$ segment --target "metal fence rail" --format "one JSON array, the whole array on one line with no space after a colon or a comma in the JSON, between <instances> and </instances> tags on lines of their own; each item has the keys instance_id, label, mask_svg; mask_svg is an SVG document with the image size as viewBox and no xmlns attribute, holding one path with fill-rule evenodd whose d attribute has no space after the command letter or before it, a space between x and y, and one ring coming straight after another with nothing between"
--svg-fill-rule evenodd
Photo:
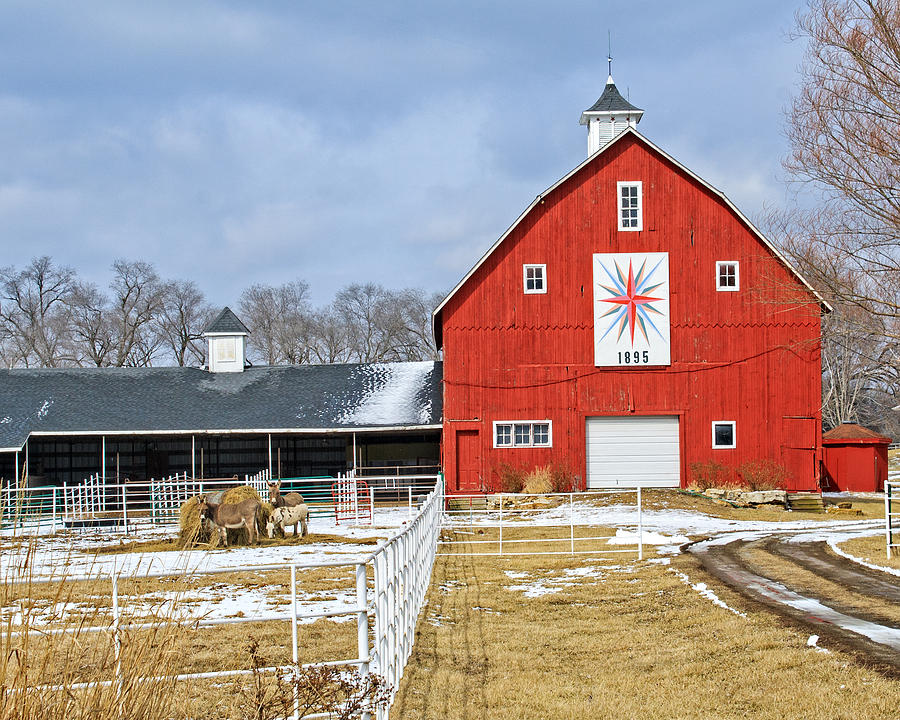
<instances>
[{"instance_id":1,"label":"metal fence rail","mask_svg":"<svg viewBox=\"0 0 900 720\"><path fill-rule=\"evenodd\" d=\"M357 657L308 664L303 667L318 665L357 666L362 675L373 673L383 677L392 688L392 701L413 645L416 625L430 580L440 528L444 498L442 477L438 476L413 520L362 559L350 561L248 565L213 569L146 572L127 575L115 573L108 575L111 585L111 623L99 626L18 628L6 623L0 631L15 636L25 633L44 636L85 632L110 632L114 651L115 677L108 680L70 684L59 688L74 690L101 685L121 687L122 677L121 658L122 634L125 629L140 630L171 622L197 629L218 625L291 620L292 666L273 666L254 671L246 668L175 675L177 681L245 675L255 672L286 672L299 663L299 626L300 620L355 615L357 627ZM288 568L291 574L291 610L289 616L273 617L248 616L214 619L163 619L158 622L129 622L123 619L119 599L119 582L125 580L168 577L184 578L208 575L276 571ZM341 609L324 612L302 612L298 611L297 584L298 574L305 569L354 567L354 602ZM98 574L16 579L6 578L9 584L36 584L62 581L73 582L98 579ZM388 720L389 706L378 710L377 720ZM371 591L367 580L367 570L371 565L373 579ZM370 646L370 628L373 632Z\"/></svg>"},{"instance_id":2,"label":"metal fence rail","mask_svg":"<svg viewBox=\"0 0 900 720\"><path fill-rule=\"evenodd\" d=\"M895 539L900 539L900 481L891 481L889 480L885 482L884 496L885 510L885 527L886 555L889 560L892 556L892 549L900 547L900 542L895 541Z\"/></svg>"},{"instance_id":3,"label":"metal fence rail","mask_svg":"<svg viewBox=\"0 0 900 720\"><path fill-rule=\"evenodd\" d=\"M486 548L482 551L456 550L441 554L467 556L590 554L621 554L636 553L638 560L643 560L643 524L641 487L583 492L533 494L517 493L499 493L492 495L473 494L447 496L444 528L459 533L466 527L482 529L489 528L498 530L497 538L440 540L437 544L448 547L477 545ZM636 525L636 542L622 544L624 549L585 549L584 545L608 540L613 536L591 534L587 536L576 536L575 501L594 499L607 495L624 494L635 494ZM549 529L567 530L564 537L508 537L509 530L533 529L537 527ZM543 523L539 526L527 522L529 516L539 511L566 509L559 523ZM556 550L536 550L532 547L526 552L511 551L508 547L525 544L533 546L542 543L565 543L569 548ZM542 506L528 505L529 498L547 503ZM504 528L508 533L504 538Z\"/></svg>"}]
</instances>

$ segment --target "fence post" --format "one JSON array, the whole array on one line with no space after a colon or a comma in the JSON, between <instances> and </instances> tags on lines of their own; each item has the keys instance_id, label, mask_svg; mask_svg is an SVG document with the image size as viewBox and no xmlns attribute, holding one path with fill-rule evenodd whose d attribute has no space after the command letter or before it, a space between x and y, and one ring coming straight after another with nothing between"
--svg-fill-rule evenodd
<instances>
[{"instance_id":1,"label":"fence post","mask_svg":"<svg viewBox=\"0 0 900 720\"><path fill-rule=\"evenodd\" d=\"M128 533L128 527L127 504L127 489L125 484L123 481L122 486L122 499L123 521L124 531L127 536Z\"/></svg>"},{"instance_id":2,"label":"fence post","mask_svg":"<svg viewBox=\"0 0 900 720\"><path fill-rule=\"evenodd\" d=\"M359 563L356 567L356 600L358 609L357 622L357 631L358 657L361 661L359 667L360 679L367 679L369 672L368 618L367 611L367 590L366 563ZM371 720L371 713L365 712L362 716L362 720Z\"/></svg>"},{"instance_id":3,"label":"fence post","mask_svg":"<svg viewBox=\"0 0 900 720\"><path fill-rule=\"evenodd\" d=\"M570 492L569 512L570 526L570 546L571 554L574 555L575 553L574 526L574 494Z\"/></svg>"},{"instance_id":4,"label":"fence post","mask_svg":"<svg viewBox=\"0 0 900 720\"><path fill-rule=\"evenodd\" d=\"M891 550L892 540L892 533L890 509L891 509L891 485L890 481L885 481L884 497L885 513L886 554L887 558L890 561L892 554Z\"/></svg>"},{"instance_id":5,"label":"fence post","mask_svg":"<svg viewBox=\"0 0 900 720\"><path fill-rule=\"evenodd\" d=\"M292 682L294 698L294 709L293 716L294 720L299 720L299 690L298 685L299 677L298 626L296 585L297 581L296 564L291 564L291 609L292 631L292 659L294 667L292 671Z\"/></svg>"},{"instance_id":6,"label":"fence post","mask_svg":"<svg viewBox=\"0 0 900 720\"><path fill-rule=\"evenodd\" d=\"M412 505L412 488L410 485L408 488L408 518L411 518L413 514Z\"/></svg>"},{"instance_id":7,"label":"fence post","mask_svg":"<svg viewBox=\"0 0 900 720\"><path fill-rule=\"evenodd\" d=\"M498 554L502 556L503 544L503 494L501 491L500 496L499 526L499 552Z\"/></svg>"},{"instance_id":8,"label":"fence post","mask_svg":"<svg viewBox=\"0 0 900 720\"><path fill-rule=\"evenodd\" d=\"M374 486L369 488L369 495L370 517L370 525L374 525Z\"/></svg>"},{"instance_id":9,"label":"fence post","mask_svg":"<svg viewBox=\"0 0 900 720\"><path fill-rule=\"evenodd\" d=\"M115 674L117 689L117 700L121 701L122 686L121 655L120 620L118 594L118 578L114 571L111 576L112 582L112 601L114 648Z\"/></svg>"},{"instance_id":10,"label":"fence post","mask_svg":"<svg viewBox=\"0 0 900 720\"><path fill-rule=\"evenodd\" d=\"M51 533L56 533L57 508L56 510L57 498L57 486L54 485L52 489L52 526Z\"/></svg>"},{"instance_id":11,"label":"fence post","mask_svg":"<svg viewBox=\"0 0 900 720\"><path fill-rule=\"evenodd\" d=\"M638 559L639 561L643 559L643 543L642 520L642 501L641 486L637 485L637 498L638 520Z\"/></svg>"}]
</instances>

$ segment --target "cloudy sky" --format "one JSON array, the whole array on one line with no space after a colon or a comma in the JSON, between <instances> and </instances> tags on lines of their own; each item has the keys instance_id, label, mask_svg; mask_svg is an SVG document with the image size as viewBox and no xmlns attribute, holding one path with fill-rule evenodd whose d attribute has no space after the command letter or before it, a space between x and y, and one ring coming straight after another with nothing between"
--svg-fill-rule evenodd
<instances>
[{"instance_id":1,"label":"cloudy sky","mask_svg":"<svg viewBox=\"0 0 900 720\"><path fill-rule=\"evenodd\" d=\"M2 0L0 15L0 265L20 265L46 253L102 286L114 257L150 260L166 278L194 278L214 304L235 304L243 286L306 279L318 304L346 283L373 281L394 288L417 286L433 291L449 290L534 197L586 157L586 129L578 125L579 113L597 99L606 81L607 30L612 31L613 72L618 88L645 112L640 131L727 194L750 218L787 197L779 162L785 151L782 115L796 85L802 45L787 39L800 0L661 2L328 2L191 0L43 2Z\"/></svg>"}]
</instances>

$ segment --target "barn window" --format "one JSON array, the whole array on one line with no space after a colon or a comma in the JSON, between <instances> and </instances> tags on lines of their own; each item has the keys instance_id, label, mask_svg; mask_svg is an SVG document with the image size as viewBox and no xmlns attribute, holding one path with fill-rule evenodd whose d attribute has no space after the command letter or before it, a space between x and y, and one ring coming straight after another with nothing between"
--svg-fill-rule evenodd
<instances>
[{"instance_id":1,"label":"barn window","mask_svg":"<svg viewBox=\"0 0 900 720\"><path fill-rule=\"evenodd\" d=\"M736 442L735 421L716 421L712 423L712 448L736 448Z\"/></svg>"},{"instance_id":2,"label":"barn window","mask_svg":"<svg viewBox=\"0 0 900 720\"><path fill-rule=\"evenodd\" d=\"M527 421L523 422L501 421L494 421L494 447L498 448L505 447L550 447L552 443L551 421Z\"/></svg>"},{"instance_id":3,"label":"barn window","mask_svg":"<svg viewBox=\"0 0 900 720\"><path fill-rule=\"evenodd\" d=\"M642 182L631 182L618 182L618 229L626 231L642 231Z\"/></svg>"},{"instance_id":4,"label":"barn window","mask_svg":"<svg viewBox=\"0 0 900 720\"><path fill-rule=\"evenodd\" d=\"M718 261L716 264L716 286L718 291L739 291L739 263L736 261Z\"/></svg>"},{"instance_id":5,"label":"barn window","mask_svg":"<svg viewBox=\"0 0 900 720\"><path fill-rule=\"evenodd\" d=\"M546 275L546 265L542 264L528 264L523 265L524 287L525 294L538 294L547 292Z\"/></svg>"}]
</instances>

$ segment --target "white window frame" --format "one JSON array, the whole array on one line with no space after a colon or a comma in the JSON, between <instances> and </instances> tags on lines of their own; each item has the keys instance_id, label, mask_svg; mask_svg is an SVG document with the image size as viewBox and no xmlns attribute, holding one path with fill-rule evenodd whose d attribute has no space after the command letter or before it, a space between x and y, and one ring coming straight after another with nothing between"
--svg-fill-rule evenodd
<instances>
[{"instance_id":1,"label":"white window frame","mask_svg":"<svg viewBox=\"0 0 900 720\"><path fill-rule=\"evenodd\" d=\"M616 211L618 220L618 231L641 231L643 226L642 181L618 181L617 186ZM637 226L624 226L622 212L624 208L622 203L623 197L623 188L637 187Z\"/></svg>"},{"instance_id":2,"label":"white window frame","mask_svg":"<svg viewBox=\"0 0 900 720\"><path fill-rule=\"evenodd\" d=\"M722 292L735 292L740 290L740 282L739 261L716 261L716 290ZM733 266L735 275L735 286L722 285L721 269L727 266Z\"/></svg>"},{"instance_id":3,"label":"white window frame","mask_svg":"<svg viewBox=\"0 0 900 720\"><path fill-rule=\"evenodd\" d=\"M521 448L525 447L548 448L552 447L553 443L552 421L548 419L544 420L513 420L493 421L493 447L501 449L506 448ZM516 443L515 430L515 425L529 425L529 443ZM534 425L547 425L547 443L540 443L538 444L534 442ZM498 437L497 430L498 426L508 426L510 433L510 444L497 444Z\"/></svg>"},{"instance_id":4,"label":"white window frame","mask_svg":"<svg viewBox=\"0 0 900 720\"><path fill-rule=\"evenodd\" d=\"M524 294L543 294L547 293L547 281L546 264L523 264L523 288ZM541 285L540 289L528 289L528 270L540 270L541 281Z\"/></svg>"},{"instance_id":5,"label":"white window frame","mask_svg":"<svg viewBox=\"0 0 900 720\"><path fill-rule=\"evenodd\" d=\"M711 440L713 449L732 449L736 448L736 443L737 439L736 432L736 421L728 421L721 420L711 422ZM724 445L716 444L716 427L721 425L730 425L732 433L732 444L728 445Z\"/></svg>"}]
</instances>

